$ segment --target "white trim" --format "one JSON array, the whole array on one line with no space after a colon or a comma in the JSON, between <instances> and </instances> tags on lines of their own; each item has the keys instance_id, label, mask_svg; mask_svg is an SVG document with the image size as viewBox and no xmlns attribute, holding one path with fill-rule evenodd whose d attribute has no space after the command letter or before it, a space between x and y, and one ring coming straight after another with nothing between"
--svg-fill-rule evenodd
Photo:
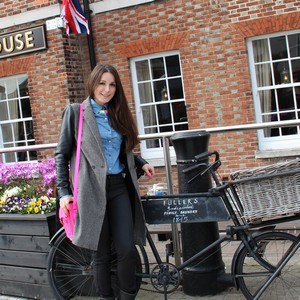
<instances>
[{"instance_id":1,"label":"white trim","mask_svg":"<svg viewBox=\"0 0 300 300\"><path fill-rule=\"evenodd\" d=\"M300 153L300 148L297 149L291 148L283 150L280 149L276 150L259 151L261 150L256 151L255 156L255 158L260 158L258 159L265 158L271 158L282 157L295 156L299 157Z\"/></svg>"},{"instance_id":2,"label":"white trim","mask_svg":"<svg viewBox=\"0 0 300 300\"><path fill-rule=\"evenodd\" d=\"M137 62L145 60L150 60L154 58L159 58L176 55L180 58L180 50L169 50L171 51L158 52L141 56L130 58L130 65L132 81L133 91L135 103L136 111L137 127L138 125L139 134L149 136L148 134L145 134L143 117L141 109L140 97L139 94L137 81L137 74L135 64ZM149 161L152 157L155 161L163 157L163 147L153 148L146 148L146 140L142 140L140 144L141 154L143 157ZM180 61L180 76L179 76L182 80L183 96L185 95L184 90L184 84L182 70ZM176 156L174 148L170 145L170 155L172 158ZM184 96L180 101L184 101L186 103ZM156 80L151 79L151 83ZM153 105L156 105L154 101Z\"/></svg>"},{"instance_id":3,"label":"white trim","mask_svg":"<svg viewBox=\"0 0 300 300\"><path fill-rule=\"evenodd\" d=\"M61 6L60 4L57 4L53 5L44 7L18 14L9 16L8 17L0 18L0 28L3 29L31 22L37 21L43 19L47 19L53 17L59 16L61 12Z\"/></svg>"},{"instance_id":4,"label":"white trim","mask_svg":"<svg viewBox=\"0 0 300 300\"><path fill-rule=\"evenodd\" d=\"M9 16L0 19L0 28L3 29L23 24L55 17L60 16L61 12L61 4L57 4L48 6L40 8L22 13ZM154 2L156 0L120 0L116 1L107 0L94 3L90 4L90 8L93 14L96 14L127 7L143 4L150 2Z\"/></svg>"},{"instance_id":5,"label":"white trim","mask_svg":"<svg viewBox=\"0 0 300 300\"><path fill-rule=\"evenodd\" d=\"M104 0L106 1L102 1L90 4L90 9L92 10L93 14L96 14L127 7L143 4L150 2L154 2L156 0L119 0L115 1L109 0Z\"/></svg>"},{"instance_id":6,"label":"white trim","mask_svg":"<svg viewBox=\"0 0 300 300\"><path fill-rule=\"evenodd\" d=\"M256 157L260 158L269 157L279 157L285 152L291 148L291 144L295 148L300 148L300 134L293 134L285 136L267 137L264 136L264 131L260 128L257 132L259 150L257 152ZM268 34L252 37L247 39L246 42L248 53L248 60L251 79L253 102L254 100L255 117L256 123L263 123L258 91L263 88L259 88L257 83L255 71L255 66L252 43L257 40L264 39L269 39L274 37L291 35L292 34L299 34L299 30L294 30L290 31L286 31L278 32L272 34ZM286 87L299 87L299 83L293 83L291 84L286 84ZM279 88L275 84L270 86L273 89ZM290 56L287 60L291 61Z\"/></svg>"}]
</instances>

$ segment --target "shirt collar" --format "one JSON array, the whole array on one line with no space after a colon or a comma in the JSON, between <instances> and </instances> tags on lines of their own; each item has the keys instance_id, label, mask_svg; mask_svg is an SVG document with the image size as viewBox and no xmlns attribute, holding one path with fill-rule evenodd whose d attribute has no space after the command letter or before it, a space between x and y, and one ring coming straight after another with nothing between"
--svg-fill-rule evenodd
<instances>
[{"instance_id":1,"label":"shirt collar","mask_svg":"<svg viewBox=\"0 0 300 300\"><path fill-rule=\"evenodd\" d=\"M91 105L93 109L94 113L97 113L102 110L107 110L108 108L108 103L107 103L104 105L103 106L98 104L95 100L91 99Z\"/></svg>"}]
</instances>

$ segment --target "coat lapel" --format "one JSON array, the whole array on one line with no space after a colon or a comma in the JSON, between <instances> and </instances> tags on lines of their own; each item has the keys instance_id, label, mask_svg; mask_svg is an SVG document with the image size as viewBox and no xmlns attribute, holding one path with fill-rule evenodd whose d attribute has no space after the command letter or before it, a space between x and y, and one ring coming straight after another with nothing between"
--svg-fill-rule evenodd
<instances>
[{"instance_id":1,"label":"coat lapel","mask_svg":"<svg viewBox=\"0 0 300 300\"><path fill-rule=\"evenodd\" d=\"M90 100L88 97L83 103L84 114L82 144L82 151L84 152L85 156L89 158L91 165L96 165L102 163L106 161L104 156L103 151L99 151L99 148L102 149L102 142L92 108L90 104ZM97 145L93 148L90 147L91 143Z\"/></svg>"}]
</instances>

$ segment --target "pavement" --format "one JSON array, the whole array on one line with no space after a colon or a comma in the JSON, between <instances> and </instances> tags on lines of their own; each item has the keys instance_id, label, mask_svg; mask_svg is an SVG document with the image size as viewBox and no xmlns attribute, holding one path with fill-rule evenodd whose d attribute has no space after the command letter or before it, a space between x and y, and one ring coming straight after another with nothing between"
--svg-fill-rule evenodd
<instances>
[{"instance_id":1,"label":"pavement","mask_svg":"<svg viewBox=\"0 0 300 300\"><path fill-rule=\"evenodd\" d=\"M198 296L191 296L187 295L179 288L174 292L167 295L167 300L184 300L188 299L193 300L230 300L243 300L245 299L241 293L234 288L232 287L216 295ZM147 288L142 287L139 292L136 298L138 300L165 300L164 294L159 293L153 290L153 288L145 289ZM28 298L13 297L5 295L0 296L0 300L28 300ZM92 298L95 300L97 298Z\"/></svg>"},{"instance_id":2,"label":"pavement","mask_svg":"<svg viewBox=\"0 0 300 300\"><path fill-rule=\"evenodd\" d=\"M184 300L189 299L198 300L241 300L245 299L241 292L236 290L234 287L229 287L224 290L216 295L196 296L190 296L184 293L180 285L177 290L171 293L167 294L167 298L161 293L156 290L151 283L149 279L144 280L138 293L136 299L139 300ZM228 246L222 248L222 258L225 265L225 270L230 270L230 264L232 256L237 245L233 242ZM155 244L161 256L163 261L165 261L165 243L169 242L159 241L157 235L154 238ZM27 298L17 297L13 297L6 295L0 295L0 300L30 300ZM149 247L145 247L148 254L150 263L154 262L154 259ZM173 257L170 257L169 263L175 264ZM96 298L89 298L85 297L86 300L96 300ZM150 268L154 268L155 266L153 263Z\"/></svg>"},{"instance_id":3,"label":"pavement","mask_svg":"<svg viewBox=\"0 0 300 300\"><path fill-rule=\"evenodd\" d=\"M187 299L194 300L244 300L245 298L240 291L239 291L234 287L227 287L222 291L214 295L203 295L191 296L184 293L182 286L179 286L177 290L171 293L167 294L167 298L163 294L158 292L152 285L149 279L145 279L141 285L141 287L137 295L136 299L139 300L187 300ZM240 242L232 241L233 242L223 244L221 245L222 249L222 259L225 265L225 272L229 274L230 273L231 265L232 258L236 248ZM166 244L170 241L160 241L157 234L153 234L153 238L157 249L163 261L166 261L165 248ZM155 266L153 255L150 250L149 246L146 246L146 249L151 267L151 271ZM0 295L0 300L30 300L27 298L17 297L13 297L6 295ZM174 257L170 257L169 262L175 265ZM85 297L84 296L84 300L96 300L96 298L91 298ZM80 298L82 300L83 300L82 296ZM47 298L42 300L48 300Z\"/></svg>"}]
</instances>

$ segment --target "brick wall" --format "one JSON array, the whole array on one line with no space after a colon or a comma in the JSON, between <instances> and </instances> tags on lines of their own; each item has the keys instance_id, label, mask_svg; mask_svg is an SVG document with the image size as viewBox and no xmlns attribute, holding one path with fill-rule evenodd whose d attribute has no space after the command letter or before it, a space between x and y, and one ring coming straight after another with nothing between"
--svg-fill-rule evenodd
<instances>
[{"instance_id":1,"label":"brick wall","mask_svg":"<svg viewBox=\"0 0 300 300\"><path fill-rule=\"evenodd\" d=\"M231 1L227 0L177 1L166 0L100 14L93 17L93 26L97 61L108 61L116 65L121 72L129 100L133 98L130 77L129 62L130 58L148 54L171 50L176 50L180 51L189 124L190 129L235 125L240 124L255 123L254 111L245 39L251 36L299 28L300 12L300 6L298 1ZM211 134L210 148L220 151L224 161L223 173L227 175L231 170L267 164L274 161L255 159L255 152L258 148L256 131L248 131L224 134ZM133 107L135 101L131 100ZM157 180L163 180L163 176Z\"/></svg>"},{"instance_id":2,"label":"brick wall","mask_svg":"<svg viewBox=\"0 0 300 300\"><path fill-rule=\"evenodd\" d=\"M46 7L55 4L59 3L62 1L54 0L29 0L2 0L0 4L0 18L1 18L18 14L37 9L42 7Z\"/></svg>"},{"instance_id":3,"label":"brick wall","mask_svg":"<svg viewBox=\"0 0 300 300\"><path fill-rule=\"evenodd\" d=\"M86 96L84 80L87 70L90 71L87 50L87 44L86 37L78 38L74 36L67 38L61 30L58 29L47 32L47 40L48 48L47 50L0 60L0 77L7 77L19 74L28 74L28 84L31 106L36 144L45 144L56 143L60 129L61 118L64 107L69 103L78 102L82 101ZM49 156L53 156L53 150L39 151L38 159L42 159Z\"/></svg>"}]
</instances>

